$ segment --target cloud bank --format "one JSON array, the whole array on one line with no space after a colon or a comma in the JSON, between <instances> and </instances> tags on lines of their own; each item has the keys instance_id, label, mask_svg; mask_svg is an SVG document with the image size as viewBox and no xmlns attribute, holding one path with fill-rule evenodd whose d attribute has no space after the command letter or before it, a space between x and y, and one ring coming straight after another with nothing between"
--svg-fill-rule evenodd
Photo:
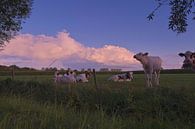
<instances>
[{"instance_id":1,"label":"cloud bank","mask_svg":"<svg viewBox=\"0 0 195 129\"><path fill-rule=\"evenodd\" d=\"M134 53L125 48L117 46L111 45L104 45L103 47L99 48L88 47L80 43L74 39L66 32L61 32L54 36L39 35L25 34L21 34L17 36L13 39L10 42L0 54L0 64L6 65L10 65L14 64L20 66L25 66L37 68L39 69L43 67L48 67L48 66L60 68L72 68L76 69L87 68L99 68L103 67L118 68L122 68L136 69L138 63L133 57Z\"/></svg>"}]
</instances>

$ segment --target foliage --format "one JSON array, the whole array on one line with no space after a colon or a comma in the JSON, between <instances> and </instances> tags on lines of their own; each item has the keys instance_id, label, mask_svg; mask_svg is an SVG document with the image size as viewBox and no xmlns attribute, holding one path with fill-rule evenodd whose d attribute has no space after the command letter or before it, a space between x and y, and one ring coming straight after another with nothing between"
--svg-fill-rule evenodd
<instances>
[{"instance_id":1,"label":"foliage","mask_svg":"<svg viewBox=\"0 0 195 129\"><path fill-rule=\"evenodd\" d=\"M152 20L156 11L163 5L169 4L168 5L170 6L171 10L169 20L169 29L173 30L174 32L181 33L186 32L187 26L188 26L187 21L190 14L193 13L194 15L195 11L194 13L192 10L195 5L195 1L193 0L155 0L158 4L158 6L151 12L147 18L150 20ZM192 18L195 19L195 16Z\"/></svg>"},{"instance_id":2,"label":"foliage","mask_svg":"<svg viewBox=\"0 0 195 129\"><path fill-rule=\"evenodd\" d=\"M7 42L22 28L21 25L24 19L26 19L30 15L32 4L32 0L1 0L0 3L0 47L4 46L5 44L5 42Z\"/></svg>"}]
</instances>

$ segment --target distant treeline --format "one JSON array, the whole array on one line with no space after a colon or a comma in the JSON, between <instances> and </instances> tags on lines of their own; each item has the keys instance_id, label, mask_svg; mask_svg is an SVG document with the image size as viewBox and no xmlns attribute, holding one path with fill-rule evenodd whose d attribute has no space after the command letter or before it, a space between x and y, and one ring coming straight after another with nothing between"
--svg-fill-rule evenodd
<instances>
[{"instance_id":1,"label":"distant treeline","mask_svg":"<svg viewBox=\"0 0 195 129\"><path fill-rule=\"evenodd\" d=\"M22 67L22 68L15 65L6 66L2 65L0 65L0 71L8 71L14 69L14 70L27 71L38 71L36 69L27 67Z\"/></svg>"},{"instance_id":2,"label":"distant treeline","mask_svg":"<svg viewBox=\"0 0 195 129\"><path fill-rule=\"evenodd\" d=\"M161 70L161 74L195 74L195 72L189 69L163 69L165 70ZM145 72L143 71L133 71L134 74L142 74Z\"/></svg>"},{"instance_id":3,"label":"distant treeline","mask_svg":"<svg viewBox=\"0 0 195 129\"><path fill-rule=\"evenodd\" d=\"M161 71L161 74L195 74L195 72L191 70L187 69L165 69ZM103 74L110 73L115 74L127 72L128 71L123 71L119 72L98 72L96 73ZM144 74L144 71L142 70L138 70L140 71L131 71L135 74Z\"/></svg>"},{"instance_id":4,"label":"distant treeline","mask_svg":"<svg viewBox=\"0 0 195 129\"><path fill-rule=\"evenodd\" d=\"M7 66L0 65L0 76L8 76L12 75L13 70L14 72L14 74L17 75L53 75L54 73L55 70L56 72L56 68L50 68L43 70L39 70L32 68L26 67L22 67L22 68L15 65Z\"/></svg>"},{"instance_id":5,"label":"distant treeline","mask_svg":"<svg viewBox=\"0 0 195 129\"><path fill-rule=\"evenodd\" d=\"M58 69L56 68L45 68L41 70L38 70L33 68L25 67L21 68L15 65L8 66L4 66L0 65L0 76L8 76L12 74L13 68L14 70L15 75L54 75L54 72ZM191 70L185 69L165 69L161 71L161 74L195 74L195 72ZM97 71L97 74L114 74L123 73L127 71ZM142 70L138 71L131 71L135 74L142 74L145 72ZM60 72L64 73L67 70L61 69ZM76 71L79 73L82 71Z\"/></svg>"},{"instance_id":6,"label":"distant treeline","mask_svg":"<svg viewBox=\"0 0 195 129\"><path fill-rule=\"evenodd\" d=\"M54 75L54 72L50 71L17 71L19 70L15 71L15 76L26 75ZM12 71L0 71L0 76L11 76L12 75Z\"/></svg>"}]
</instances>

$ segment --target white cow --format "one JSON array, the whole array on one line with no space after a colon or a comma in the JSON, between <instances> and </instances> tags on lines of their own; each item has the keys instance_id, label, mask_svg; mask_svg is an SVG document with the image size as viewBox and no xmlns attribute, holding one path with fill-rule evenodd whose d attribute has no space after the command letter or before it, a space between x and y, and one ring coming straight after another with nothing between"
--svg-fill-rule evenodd
<instances>
[{"instance_id":1,"label":"white cow","mask_svg":"<svg viewBox=\"0 0 195 129\"><path fill-rule=\"evenodd\" d=\"M183 62L182 68L185 69L191 69L195 71L195 51L194 53L190 51L186 51L185 53L179 53L179 56L184 57L185 57L184 61Z\"/></svg>"},{"instance_id":2,"label":"white cow","mask_svg":"<svg viewBox=\"0 0 195 129\"><path fill-rule=\"evenodd\" d=\"M76 83L75 73L74 75L74 73L64 74L65 75L59 74L59 71L56 71L55 74L54 81L57 83Z\"/></svg>"},{"instance_id":3,"label":"white cow","mask_svg":"<svg viewBox=\"0 0 195 129\"><path fill-rule=\"evenodd\" d=\"M87 72L80 74L76 75L76 81L79 82L88 82L90 77L90 72L85 71Z\"/></svg>"},{"instance_id":4,"label":"white cow","mask_svg":"<svg viewBox=\"0 0 195 129\"><path fill-rule=\"evenodd\" d=\"M148 53L139 53L135 55L134 54L134 58L141 62L141 63L143 66L147 81L147 85L148 87L152 87L152 83L153 81L157 84L155 85L159 85L160 73L161 68L162 70L161 64L162 66L162 61L160 57L156 56L148 56ZM154 76L154 81L153 79Z\"/></svg>"},{"instance_id":5,"label":"white cow","mask_svg":"<svg viewBox=\"0 0 195 129\"><path fill-rule=\"evenodd\" d=\"M85 73L81 74L80 74L76 76L76 81L79 82L88 82L88 80Z\"/></svg>"},{"instance_id":6,"label":"white cow","mask_svg":"<svg viewBox=\"0 0 195 129\"><path fill-rule=\"evenodd\" d=\"M112 76L108 78L108 80L117 82L118 81L132 81L133 79L133 72L129 72L121 74L113 75Z\"/></svg>"},{"instance_id":7,"label":"white cow","mask_svg":"<svg viewBox=\"0 0 195 129\"><path fill-rule=\"evenodd\" d=\"M54 82L56 83L61 82L61 81L63 77L63 75L58 72L60 71L56 71L54 74Z\"/></svg>"}]
</instances>

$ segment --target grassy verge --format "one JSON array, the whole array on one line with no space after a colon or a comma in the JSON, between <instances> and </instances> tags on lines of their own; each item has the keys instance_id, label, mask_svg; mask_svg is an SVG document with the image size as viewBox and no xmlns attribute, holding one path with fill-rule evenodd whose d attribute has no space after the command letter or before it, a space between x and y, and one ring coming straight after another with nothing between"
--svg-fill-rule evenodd
<instances>
[{"instance_id":1,"label":"grassy verge","mask_svg":"<svg viewBox=\"0 0 195 129\"><path fill-rule=\"evenodd\" d=\"M123 117L119 116L113 114L112 116L108 115L101 109L92 112L87 109L81 111L77 111L73 109L67 108L62 105L57 105L40 104L34 101L11 96L13 97L0 97L0 125L1 129L132 129L189 129L194 129L195 125L191 123L186 122L186 123L181 122L178 118L170 121L148 116L150 117L142 117L141 113L139 119L131 116L127 117Z\"/></svg>"},{"instance_id":2,"label":"grassy verge","mask_svg":"<svg viewBox=\"0 0 195 129\"><path fill-rule=\"evenodd\" d=\"M31 80L22 81L18 80L13 81L8 79L0 81L0 129L33 129L37 128L46 129L131 129L195 129L195 87L191 83L193 81L193 76L190 78L178 78L188 80L191 82L183 86L174 84L170 86L172 80L174 75L170 75L170 79L164 78L163 84L168 84L160 87L147 88L138 84L144 83L135 80L129 87L129 83L116 83L110 82L104 83L103 78L98 78L102 83L102 84L97 92L91 82L86 84L68 85L59 85L57 86L50 82ZM142 79L137 77L137 80Z\"/></svg>"}]
</instances>

